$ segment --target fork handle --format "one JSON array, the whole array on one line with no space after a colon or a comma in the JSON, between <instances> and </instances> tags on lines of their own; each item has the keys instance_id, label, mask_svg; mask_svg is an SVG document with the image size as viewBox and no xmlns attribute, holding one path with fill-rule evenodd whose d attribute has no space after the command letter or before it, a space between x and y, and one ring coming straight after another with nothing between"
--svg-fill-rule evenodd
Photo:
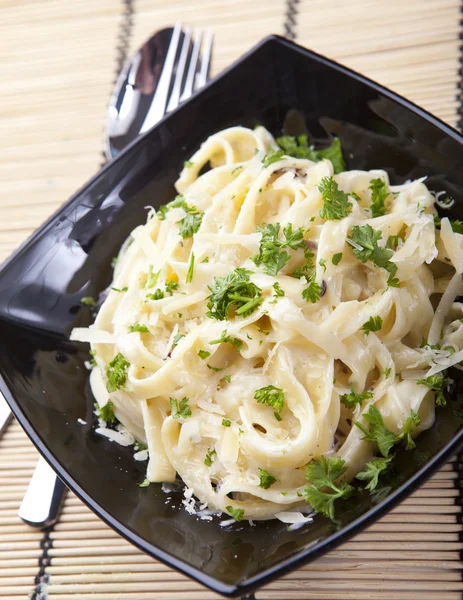
<instances>
[{"instance_id":1,"label":"fork handle","mask_svg":"<svg viewBox=\"0 0 463 600\"><path fill-rule=\"evenodd\" d=\"M46 528L52 526L57 520L64 497L67 488L44 459L40 457L37 464L18 512L19 517L26 523L31 526L39 528Z\"/></svg>"}]
</instances>

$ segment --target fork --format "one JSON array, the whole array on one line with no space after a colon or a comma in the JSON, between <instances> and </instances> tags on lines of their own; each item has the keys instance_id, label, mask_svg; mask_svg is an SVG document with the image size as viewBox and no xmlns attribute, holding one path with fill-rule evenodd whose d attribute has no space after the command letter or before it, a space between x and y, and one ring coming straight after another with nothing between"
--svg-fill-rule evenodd
<instances>
[{"instance_id":1,"label":"fork","mask_svg":"<svg viewBox=\"0 0 463 600\"><path fill-rule=\"evenodd\" d=\"M184 27L179 21L174 27L162 71L151 106L148 111L139 133L146 132L167 114L176 108L207 83L212 53L213 37L212 31L197 31L191 52L190 50L193 37L191 27ZM67 489L43 457L40 456L18 512L21 519L31 526L42 528L51 527L57 520L64 496ZM200 53L203 37L204 41L202 59ZM179 49L182 32L184 41Z\"/></svg>"}]
</instances>

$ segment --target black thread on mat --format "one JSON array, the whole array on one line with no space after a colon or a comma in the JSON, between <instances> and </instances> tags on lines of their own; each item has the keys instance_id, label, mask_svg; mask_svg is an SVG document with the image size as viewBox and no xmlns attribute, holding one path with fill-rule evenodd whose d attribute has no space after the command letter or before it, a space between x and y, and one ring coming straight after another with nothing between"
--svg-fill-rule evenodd
<instances>
[{"instance_id":1,"label":"black thread on mat","mask_svg":"<svg viewBox=\"0 0 463 600\"><path fill-rule=\"evenodd\" d=\"M457 87L458 91L457 92L458 112L458 116L457 127L462 133L463 129L463 1L461 5L460 18L460 31L459 38L460 42L459 51L460 54L459 59L459 75L460 79Z\"/></svg>"},{"instance_id":2,"label":"black thread on mat","mask_svg":"<svg viewBox=\"0 0 463 600\"><path fill-rule=\"evenodd\" d=\"M40 548L43 549L38 562L39 570L34 580L35 586L34 592L30 595L31 600L41 600L44 596L44 585L48 583L48 575L46 572L47 567L51 564L51 558L49 555L49 551L53 546L53 541L51 537L51 534L53 530L53 526L47 529L46 529L40 542Z\"/></svg>"},{"instance_id":3,"label":"black thread on mat","mask_svg":"<svg viewBox=\"0 0 463 600\"><path fill-rule=\"evenodd\" d=\"M295 40L297 35L296 29L297 21L298 7L300 0L286 0L286 7L284 27L284 36L291 40Z\"/></svg>"},{"instance_id":4,"label":"black thread on mat","mask_svg":"<svg viewBox=\"0 0 463 600\"><path fill-rule=\"evenodd\" d=\"M113 88L121 71L127 59L132 35L135 9L135 0L122 0L122 12L117 39L116 50L115 71L112 86ZM103 167L107 161L104 152L102 152L102 159L100 167Z\"/></svg>"}]
</instances>

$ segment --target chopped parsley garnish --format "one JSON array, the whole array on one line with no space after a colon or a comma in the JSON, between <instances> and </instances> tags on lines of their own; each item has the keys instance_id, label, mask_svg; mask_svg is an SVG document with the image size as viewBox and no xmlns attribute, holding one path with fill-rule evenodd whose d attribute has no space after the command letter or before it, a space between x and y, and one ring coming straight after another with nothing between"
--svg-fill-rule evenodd
<instances>
[{"instance_id":1,"label":"chopped parsley garnish","mask_svg":"<svg viewBox=\"0 0 463 600\"><path fill-rule=\"evenodd\" d=\"M372 200L371 209L373 217L377 217L384 216L386 213L385 201L389 194L388 188L385 182L381 178L377 178L370 181L370 185L369 188L372 192Z\"/></svg>"},{"instance_id":2,"label":"chopped parsley garnish","mask_svg":"<svg viewBox=\"0 0 463 600\"><path fill-rule=\"evenodd\" d=\"M342 258L342 253L335 253L332 257L332 264L336 266L337 265L338 265Z\"/></svg>"},{"instance_id":3,"label":"chopped parsley garnish","mask_svg":"<svg viewBox=\"0 0 463 600\"><path fill-rule=\"evenodd\" d=\"M285 291L283 290L278 282L276 282L273 284L274 292L274 298L283 297L285 296Z\"/></svg>"},{"instance_id":4,"label":"chopped parsley garnish","mask_svg":"<svg viewBox=\"0 0 463 600\"><path fill-rule=\"evenodd\" d=\"M203 350L201 350L198 352L198 356L203 360L204 360L210 356L210 352Z\"/></svg>"},{"instance_id":5,"label":"chopped parsley garnish","mask_svg":"<svg viewBox=\"0 0 463 600\"><path fill-rule=\"evenodd\" d=\"M385 427L381 414L375 405L370 405L368 413L364 413L363 416L365 420L370 426L369 430L360 422L356 420L355 424L364 434L363 440L376 442L383 457L388 457L390 450L396 442L396 435Z\"/></svg>"},{"instance_id":6,"label":"chopped parsley garnish","mask_svg":"<svg viewBox=\"0 0 463 600\"><path fill-rule=\"evenodd\" d=\"M260 479L259 487L266 489L270 488L272 485L280 480L271 475L268 471L264 470L265 469L258 468L259 475Z\"/></svg>"},{"instance_id":7,"label":"chopped parsley garnish","mask_svg":"<svg viewBox=\"0 0 463 600\"><path fill-rule=\"evenodd\" d=\"M212 466L213 458L216 454L216 450L214 449L208 449L204 462L204 464L208 467Z\"/></svg>"},{"instance_id":8,"label":"chopped parsley garnish","mask_svg":"<svg viewBox=\"0 0 463 600\"><path fill-rule=\"evenodd\" d=\"M111 287L112 290L118 292L124 292L128 291L128 287L127 286L122 288Z\"/></svg>"},{"instance_id":9,"label":"chopped parsley garnish","mask_svg":"<svg viewBox=\"0 0 463 600\"><path fill-rule=\"evenodd\" d=\"M420 423L420 417L415 411L411 410L410 416L406 419L402 433L397 437L397 441L403 440L406 450L414 449L416 445L411 436L411 432L413 425L418 426Z\"/></svg>"},{"instance_id":10,"label":"chopped parsley garnish","mask_svg":"<svg viewBox=\"0 0 463 600\"><path fill-rule=\"evenodd\" d=\"M184 162L184 168L190 168L192 167L194 163L188 160Z\"/></svg>"},{"instance_id":11,"label":"chopped parsley garnish","mask_svg":"<svg viewBox=\"0 0 463 600\"><path fill-rule=\"evenodd\" d=\"M188 404L189 400L189 397L184 397L180 402L176 399L170 397L170 402L172 411L171 416L175 419L183 418L187 418L191 416L192 412Z\"/></svg>"},{"instance_id":12,"label":"chopped parsley garnish","mask_svg":"<svg viewBox=\"0 0 463 600\"><path fill-rule=\"evenodd\" d=\"M183 334L176 334L173 339L173 346L175 347L179 343L181 339L185 337L185 335Z\"/></svg>"},{"instance_id":13,"label":"chopped parsley garnish","mask_svg":"<svg viewBox=\"0 0 463 600\"><path fill-rule=\"evenodd\" d=\"M318 459L314 459L306 468L306 477L310 483L304 489L306 499L315 511L323 514L327 517L333 519L335 515L334 504L337 499L344 498L348 498L355 489L345 482L335 483L348 469L343 458L322 456Z\"/></svg>"},{"instance_id":14,"label":"chopped parsley garnish","mask_svg":"<svg viewBox=\"0 0 463 600\"><path fill-rule=\"evenodd\" d=\"M127 377L126 369L131 365L120 352L115 357L105 368L107 379L106 387L108 392L111 393L124 387Z\"/></svg>"},{"instance_id":15,"label":"chopped parsley garnish","mask_svg":"<svg viewBox=\"0 0 463 600\"><path fill-rule=\"evenodd\" d=\"M157 215L160 220L165 220L167 213L172 209L177 208L181 208L185 211L186 215L178 222L179 226L179 233L183 239L194 236L192 235L198 231L202 221L203 214L197 207L187 204L183 196L184 195L178 195L174 200L165 205L160 207Z\"/></svg>"},{"instance_id":16,"label":"chopped parsley garnish","mask_svg":"<svg viewBox=\"0 0 463 600\"><path fill-rule=\"evenodd\" d=\"M94 306L96 303L94 298L92 297L83 297L80 299L80 303L86 306Z\"/></svg>"},{"instance_id":17,"label":"chopped parsley garnish","mask_svg":"<svg viewBox=\"0 0 463 600\"><path fill-rule=\"evenodd\" d=\"M195 260L195 256L193 252L192 251L190 259L189 266L186 278L186 283L191 283L193 279L194 268Z\"/></svg>"},{"instance_id":18,"label":"chopped parsley garnish","mask_svg":"<svg viewBox=\"0 0 463 600\"><path fill-rule=\"evenodd\" d=\"M169 279L169 281L166 281L166 294L170 294L172 296L176 289L177 291L178 289L178 283L172 279Z\"/></svg>"},{"instance_id":19,"label":"chopped parsley garnish","mask_svg":"<svg viewBox=\"0 0 463 600\"><path fill-rule=\"evenodd\" d=\"M136 324L129 326L129 332L137 332L144 333L149 332L148 326L137 323Z\"/></svg>"},{"instance_id":20,"label":"chopped parsley garnish","mask_svg":"<svg viewBox=\"0 0 463 600\"><path fill-rule=\"evenodd\" d=\"M353 253L362 263L366 263L368 260L372 260L377 266L383 268L389 273L388 284L389 287L399 287L399 282L395 275L397 271L397 265L390 260L394 253L391 249L379 247L377 242L381 239L382 235L380 231L376 231L369 224L362 226L353 226L351 237L346 238L353 248Z\"/></svg>"},{"instance_id":21,"label":"chopped parsley garnish","mask_svg":"<svg viewBox=\"0 0 463 600\"><path fill-rule=\"evenodd\" d=\"M277 420L281 420L281 413L284 407L284 393L283 389L276 387L272 385L267 386L259 389L254 393L254 398L257 402L268 406L274 409L275 411L274 415Z\"/></svg>"},{"instance_id":22,"label":"chopped parsley garnish","mask_svg":"<svg viewBox=\"0 0 463 600\"><path fill-rule=\"evenodd\" d=\"M352 211L352 204L348 199L348 194L339 189L337 182L331 177L324 177L321 181L318 187L324 203L320 211L320 217L330 220L339 220L347 216Z\"/></svg>"},{"instance_id":23,"label":"chopped parsley garnish","mask_svg":"<svg viewBox=\"0 0 463 600\"><path fill-rule=\"evenodd\" d=\"M89 354L90 354L92 358L90 360L90 364L93 366L91 367L96 367L97 365L96 359L95 358L96 354L96 350L89 350Z\"/></svg>"},{"instance_id":24,"label":"chopped parsley garnish","mask_svg":"<svg viewBox=\"0 0 463 600\"><path fill-rule=\"evenodd\" d=\"M156 273L153 273L153 267L150 263L148 270L148 275L145 284L145 288L149 289L155 286L159 277L161 271L160 270Z\"/></svg>"},{"instance_id":25,"label":"chopped parsley garnish","mask_svg":"<svg viewBox=\"0 0 463 600\"><path fill-rule=\"evenodd\" d=\"M367 490L372 491L376 488L379 482L379 476L388 468L391 461L393 457L376 458L369 462L365 464L364 470L358 473L355 477L361 480L368 481L366 488Z\"/></svg>"},{"instance_id":26,"label":"chopped parsley garnish","mask_svg":"<svg viewBox=\"0 0 463 600\"><path fill-rule=\"evenodd\" d=\"M223 371L224 368L223 367L221 368L215 367L209 364L207 364L207 366L209 369L214 371L215 372L219 372Z\"/></svg>"},{"instance_id":27,"label":"chopped parsley garnish","mask_svg":"<svg viewBox=\"0 0 463 600\"><path fill-rule=\"evenodd\" d=\"M231 376L229 375L225 375L223 378L223 380L227 382L227 383L231 383Z\"/></svg>"},{"instance_id":28,"label":"chopped parsley garnish","mask_svg":"<svg viewBox=\"0 0 463 600\"><path fill-rule=\"evenodd\" d=\"M201 262L202 263L209 263L209 259L210 261L209 257L206 256Z\"/></svg>"},{"instance_id":29,"label":"chopped parsley garnish","mask_svg":"<svg viewBox=\"0 0 463 600\"><path fill-rule=\"evenodd\" d=\"M382 374L384 374L385 378L389 378L390 375L392 370L391 367L388 367L382 371Z\"/></svg>"},{"instance_id":30,"label":"chopped parsley garnish","mask_svg":"<svg viewBox=\"0 0 463 600\"><path fill-rule=\"evenodd\" d=\"M430 376L425 379L419 379L416 383L420 385L425 385L429 387L436 395L436 405L441 406L445 406L447 402L443 392L446 386L446 381L442 375L437 374Z\"/></svg>"},{"instance_id":31,"label":"chopped parsley garnish","mask_svg":"<svg viewBox=\"0 0 463 600\"><path fill-rule=\"evenodd\" d=\"M371 316L367 322L366 322L362 325L361 330L367 335L371 332L375 332L381 330L383 324L383 320L380 316L376 316L376 317Z\"/></svg>"},{"instance_id":32,"label":"chopped parsley garnish","mask_svg":"<svg viewBox=\"0 0 463 600\"><path fill-rule=\"evenodd\" d=\"M309 275L308 281L309 285L302 292L302 298L308 302L315 303L320 299L321 296L322 286L315 281L315 272L314 270L310 276Z\"/></svg>"},{"instance_id":33,"label":"chopped parsley garnish","mask_svg":"<svg viewBox=\"0 0 463 600\"><path fill-rule=\"evenodd\" d=\"M335 137L330 145L326 149L316 150L309 146L307 135L300 135L298 136L282 136L276 139L277 143L286 155L298 158L305 158L317 162L323 159L327 159L331 161L333 165L334 172L339 173L345 170L345 163L343 158L340 139Z\"/></svg>"},{"instance_id":34,"label":"chopped parsley garnish","mask_svg":"<svg viewBox=\"0 0 463 600\"><path fill-rule=\"evenodd\" d=\"M351 388L351 392L347 394L343 394L339 400L348 408L353 409L359 404L361 405L366 400L373 398L373 394L370 392L361 393L361 394L357 393L352 386Z\"/></svg>"},{"instance_id":35,"label":"chopped parsley garnish","mask_svg":"<svg viewBox=\"0 0 463 600\"><path fill-rule=\"evenodd\" d=\"M257 231L262 234L259 250L259 254L251 256L251 260L258 266L263 265L264 272L270 275L276 275L286 264L290 258L290 254L283 249L285 248L296 249L304 245L303 234L302 228L298 228L294 232L291 222L284 227L283 232L284 240L279 240L280 224L278 223L257 227Z\"/></svg>"},{"instance_id":36,"label":"chopped parsley garnish","mask_svg":"<svg viewBox=\"0 0 463 600\"><path fill-rule=\"evenodd\" d=\"M146 295L146 298L152 300L159 300L164 298L164 291L159 288L157 289L156 289L154 293L150 293Z\"/></svg>"},{"instance_id":37,"label":"chopped parsley garnish","mask_svg":"<svg viewBox=\"0 0 463 600\"><path fill-rule=\"evenodd\" d=\"M463 234L463 221L459 220L450 220L451 227L453 231L453 232L461 234ZM440 229L441 227L441 219L438 215L434 215L434 224L436 229Z\"/></svg>"},{"instance_id":38,"label":"chopped parsley garnish","mask_svg":"<svg viewBox=\"0 0 463 600\"><path fill-rule=\"evenodd\" d=\"M225 331L222 331L221 336L219 339L215 340L209 342L210 345L215 345L223 343L227 343L231 344L237 348L239 350L243 347L243 342L239 339L232 336L227 335L227 330L223 330Z\"/></svg>"},{"instance_id":39,"label":"chopped parsley garnish","mask_svg":"<svg viewBox=\"0 0 463 600\"><path fill-rule=\"evenodd\" d=\"M148 487L150 485L150 481L147 479L146 478L143 482L138 484L138 487L143 488Z\"/></svg>"},{"instance_id":40,"label":"chopped parsley garnish","mask_svg":"<svg viewBox=\"0 0 463 600\"><path fill-rule=\"evenodd\" d=\"M396 251L399 243L399 239L400 239L399 235L393 235L395 236L389 235L386 244L386 248L390 248L392 250Z\"/></svg>"},{"instance_id":41,"label":"chopped parsley garnish","mask_svg":"<svg viewBox=\"0 0 463 600\"><path fill-rule=\"evenodd\" d=\"M326 260L322 258L319 261L319 265L325 270L323 271L325 274L326 270Z\"/></svg>"},{"instance_id":42,"label":"chopped parsley garnish","mask_svg":"<svg viewBox=\"0 0 463 600\"><path fill-rule=\"evenodd\" d=\"M114 413L114 404L112 401L108 401L104 406L100 406L96 405L97 412L100 419L107 423L113 423L116 421L116 417Z\"/></svg>"},{"instance_id":43,"label":"chopped parsley garnish","mask_svg":"<svg viewBox=\"0 0 463 600\"><path fill-rule=\"evenodd\" d=\"M223 419L222 422L222 426L226 427L230 427L231 425L231 421L228 419Z\"/></svg>"},{"instance_id":44,"label":"chopped parsley garnish","mask_svg":"<svg viewBox=\"0 0 463 600\"><path fill-rule=\"evenodd\" d=\"M212 285L208 286L211 292L207 306L209 310L206 314L210 318L221 320L225 320L229 317L231 309L234 308L237 315L245 317L251 314L263 300L261 293L262 290L250 281L251 271L242 268L238 268L223 277L215 277Z\"/></svg>"},{"instance_id":45,"label":"chopped parsley garnish","mask_svg":"<svg viewBox=\"0 0 463 600\"><path fill-rule=\"evenodd\" d=\"M243 165L239 165L233 169L231 173L233 175L236 173L234 172L238 172L243 169Z\"/></svg>"},{"instance_id":46,"label":"chopped parsley garnish","mask_svg":"<svg viewBox=\"0 0 463 600\"><path fill-rule=\"evenodd\" d=\"M243 520L244 514L244 509L237 509L233 508L230 504L226 508L227 512L237 521L239 521Z\"/></svg>"},{"instance_id":47,"label":"chopped parsley garnish","mask_svg":"<svg viewBox=\"0 0 463 600\"><path fill-rule=\"evenodd\" d=\"M272 164L279 161L285 156L285 152L282 150L270 149L267 154L266 154L262 160L262 163L265 168L269 167Z\"/></svg>"}]
</instances>

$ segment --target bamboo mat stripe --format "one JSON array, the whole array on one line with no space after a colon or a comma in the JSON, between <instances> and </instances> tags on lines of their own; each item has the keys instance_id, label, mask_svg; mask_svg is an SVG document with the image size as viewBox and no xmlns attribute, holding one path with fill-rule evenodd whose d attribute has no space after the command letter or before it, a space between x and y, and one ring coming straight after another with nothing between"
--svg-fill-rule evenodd
<instances>
[{"instance_id":1,"label":"bamboo mat stripe","mask_svg":"<svg viewBox=\"0 0 463 600\"><path fill-rule=\"evenodd\" d=\"M268 33L280 33L372 77L427 108L451 124L463 126L463 68L461 0L323 0L266 0L265 9L255 0L120 0L101 0L91 3L68 0L4 0L0 5L0 51L2 58L0 85L4 100L0 125L0 178L0 261L4 258L101 165L102 125L112 84L124 61L154 30L180 21L215 31L213 76ZM140 552L106 526L72 494L68 492L58 524L44 534L26 527L17 516L17 510L36 463L37 453L14 420L0 442L0 598L47 600L216 600L220 597ZM413 600L460 600L463 596L462 567L462 518L463 456L449 462L409 498L375 524L323 557L257 592L258 600ZM27 29L27 44L22 42Z\"/></svg>"}]
</instances>

